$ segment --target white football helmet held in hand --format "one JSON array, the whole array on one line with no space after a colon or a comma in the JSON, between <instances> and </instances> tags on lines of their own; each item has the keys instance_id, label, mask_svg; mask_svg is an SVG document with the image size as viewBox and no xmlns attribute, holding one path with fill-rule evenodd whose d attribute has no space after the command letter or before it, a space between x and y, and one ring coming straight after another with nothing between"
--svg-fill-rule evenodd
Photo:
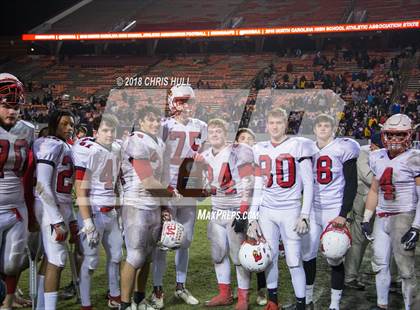
<instances>
[{"instance_id":1,"label":"white football helmet held in hand","mask_svg":"<svg viewBox=\"0 0 420 310\"><path fill-rule=\"evenodd\" d=\"M350 232L346 225L342 227L335 227L331 221L321 235L321 250L324 256L328 259L334 261L341 260L346 254L351 245L352 240Z\"/></svg>"},{"instance_id":2,"label":"white football helmet held in hand","mask_svg":"<svg viewBox=\"0 0 420 310\"><path fill-rule=\"evenodd\" d=\"M243 242L239 251L239 260L241 264L244 268L250 272L261 272L265 270L269 265L272 261L272 255L271 250L268 244L264 239L260 239L256 241L252 240L246 240Z\"/></svg>"},{"instance_id":3,"label":"white football helmet held in hand","mask_svg":"<svg viewBox=\"0 0 420 310\"><path fill-rule=\"evenodd\" d=\"M162 226L162 230L160 239L157 244L160 249L163 250L175 249L179 248L182 244L184 240L185 236L185 230L183 225L173 220L169 221L164 221Z\"/></svg>"}]
</instances>

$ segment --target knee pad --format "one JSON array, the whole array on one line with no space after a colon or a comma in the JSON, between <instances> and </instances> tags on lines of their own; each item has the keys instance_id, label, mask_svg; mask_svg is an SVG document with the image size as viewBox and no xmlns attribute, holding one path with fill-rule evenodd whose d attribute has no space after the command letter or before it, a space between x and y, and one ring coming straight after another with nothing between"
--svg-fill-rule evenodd
<instances>
[{"instance_id":1,"label":"knee pad","mask_svg":"<svg viewBox=\"0 0 420 310\"><path fill-rule=\"evenodd\" d=\"M298 255L290 254L288 255L286 255L286 263L289 268L293 268L300 267L301 265L301 260L299 256Z\"/></svg>"},{"instance_id":2,"label":"knee pad","mask_svg":"<svg viewBox=\"0 0 420 310\"><path fill-rule=\"evenodd\" d=\"M121 250L114 252L111 253L111 257L110 258L111 262L115 263L117 264L121 262L122 258L122 248Z\"/></svg>"},{"instance_id":3,"label":"knee pad","mask_svg":"<svg viewBox=\"0 0 420 310\"><path fill-rule=\"evenodd\" d=\"M220 264L223 260L226 255L226 247L221 246L218 242L212 242L211 249L211 256L214 264Z\"/></svg>"},{"instance_id":4,"label":"knee pad","mask_svg":"<svg viewBox=\"0 0 420 310\"><path fill-rule=\"evenodd\" d=\"M97 269L97 267L99 263L99 258L98 256L88 255L86 256L84 256L83 263L88 269L93 271L93 270Z\"/></svg>"},{"instance_id":5,"label":"knee pad","mask_svg":"<svg viewBox=\"0 0 420 310\"><path fill-rule=\"evenodd\" d=\"M137 249L131 249L127 248L127 256L126 260L134 269L138 269L142 267L144 264L147 258L146 252L145 249L141 248Z\"/></svg>"},{"instance_id":6,"label":"knee pad","mask_svg":"<svg viewBox=\"0 0 420 310\"><path fill-rule=\"evenodd\" d=\"M66 251L62 251L59 253L56 254L58 255L52 255L47 257L48 259L48 263L49 263L58 267L62 268L65 266L67 258Z\"/></svg>"},{"instance_id":7,"label":"knee pad","mask_svg":"<svg viewBox=\"0 0 420 310\"><path fill-rule=\"evenodd\" d=\"M6 275L14 276L18 274L22 269L23 265L24 265L25 257L23 256L14 255L12 259L6 262L7 261L4 262L3 273Z\"/></svg>"}]
</instances>

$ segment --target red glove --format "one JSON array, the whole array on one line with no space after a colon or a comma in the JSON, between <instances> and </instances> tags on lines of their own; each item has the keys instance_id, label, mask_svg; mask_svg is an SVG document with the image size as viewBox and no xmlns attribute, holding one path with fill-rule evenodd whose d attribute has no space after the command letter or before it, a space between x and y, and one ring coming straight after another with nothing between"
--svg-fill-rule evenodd
<instances>
[{"instance_id":1,"label":"red glove","mask_svg":"<svg viewBox=\"0 0 420 310\"><path fill-rule=\"evenodd\" d=\"M66 240L67 238L68 232L64 222L62 222L52 225L53 232L55 233L55 241L60 242L62 242Z\"/></svg>"}]
</instances>

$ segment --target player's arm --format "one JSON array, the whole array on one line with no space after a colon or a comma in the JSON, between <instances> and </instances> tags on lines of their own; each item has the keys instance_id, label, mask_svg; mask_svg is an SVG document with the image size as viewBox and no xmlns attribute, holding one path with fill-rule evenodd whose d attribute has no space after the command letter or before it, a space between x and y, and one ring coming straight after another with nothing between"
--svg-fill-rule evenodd
<instances>
[{"instance_id":1,"label":"player's arm","mask_svg":"<svg viewBox=\"0 0 420 310\"><path fill-rule=\"evenodd\" d=\"M311 209L313 201L313 196L314 190L313 183L314 185L313 178L313 168L312 161L310 157L306 157L299 159L298 163L300 170L303 186L303 201L302 206L301 213L296 223L294 230L301 234L306 234L309 230L309 216Z\"/></svg>"},{"instance_id":2,"label":"player's arm","mask_svg":"<svg viewBox=\"0 0 420 310\"><path fill-rule=\"evenodd\" d=\"M262 237L262 233L258 223L258 212L262 201L264 182L260 166L255 164L255 168L254 189L252 195L251 204L249 210L249 223L247 231L247 235L248 237L256 240Z\"/></svg>"},{"instance_id":3,"label":"player's arm","mask_svg":"<svg viewBox=\"0 0 420 310\"><path fill-rule=\"evenodd\" d=\"M28 212L28 229L31 233L39 230L39 225L36 219L34 209L34 195L33 191L34 187L35 165L35 161L33 152L30 148L28 155L27 162L26 166L27 168L22 178L22 182L24 191L24 196L25 202Z\"/></svg>"},{"instance_id":4,"label":"player's arm","mask_svg":"<svg viewBox=\"0 0 420 310\"><path fill-rule=\"evenodd\" d=\"M353 204L357 191L357 158L352 158L343 163L343 173L345 182L344 189L342 204L339 216L334 219L333 223L338 226L345 226L347 214L351 211Z\"/></svg>"},{"instance_id":5,"label":"player's arm","mask_svg":"<svg viewBox=\"0 0 420 310\"><path fill-rule=\"evenodd\" d=\"M414 250L416 246L417 241L419 240L420 232L420 175L415 178L416 187L417 201L416 212L415 217L410 229L405 233L401 239L401 243L404 244L404 249L407 250Z\"/></svg>"},{"instance_id":6,"label":"player's arm","mask_svg":"<svg viewBox=\"0 0 420 310\"><path fill-rule=\"evenodd\" d=\"M178 197L179 194L177 193L176 189L168 188L164 187L162 183L154 177L152 167L150 161L147 159L132 159L131 163L136 173L142 182L145 189L150 192L152 196L157 197L170 198L174 197Z\"/></svg>"},{"instance_id":7,"label":"player's arm","mask_svg":"<svg viewBox=\"0 0 420 310\"><path fill-rule=\"evenodd\" d=\"M252 162L247 162L249 163L245 163L238 167L239 174L243 187L241 201L239 210L239 214L237 215L232 223L232 227L234 227L234 231L238 233L243 233L246 231L248 224L248 212L252 197L252 192L254 185L254 170Z\"/></svg>"},{"instance_id":8,"label":"player's arm","mask_svg":"<svg viewBox=\"0 0 420 310\"><path fill-rule=\"evenodd\" d=\"M373 237L371 236L372 232L372 228L370 222L370 221L374 214L378 203L378 198L379 184L378 180L374 177L373 176L371 186L369 190L365 204L365 209L362 224L361 222L362 230L365 236L369 241L373 241Z\"/></svg>"}]
</instances>

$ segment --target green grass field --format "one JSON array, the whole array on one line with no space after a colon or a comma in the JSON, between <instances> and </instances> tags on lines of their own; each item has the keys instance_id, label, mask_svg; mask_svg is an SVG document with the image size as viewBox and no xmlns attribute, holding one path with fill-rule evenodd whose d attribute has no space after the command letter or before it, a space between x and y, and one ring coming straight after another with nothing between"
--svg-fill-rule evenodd
<instances>
[{"instance_id":1,"label":"green grass field","mask_svg":"<svg viewBox=\"0 0 420 310\"><path fill-rule=\"evenodd\" d=\"M200 220L196 222L194 239L190 251L189 271L186 286L200 302L199 306L189 306L178 302L173 296L175 277L174 252L169 252L167 273L164 278L165 302L165 309L172 309L177 310L197 308L204 308L203 304L217 293L216 277L210 255L210 245L206 235L207 221ZM360 292L349 290L344 291L341 309L369 309L369 305L375 304L376 296L373 276L370 272L370 264L366 259L363 266L363 279L369 283L366 292ZM92 290L91 294L92 302L96 309L107 309L106 299L107 281L104 252L102 250L100 264L93 276ZM314 298L318 300L315 309L328 309L329 303L329 268L322 257L318 261L315 294ZM279 301L284 305L293 303L294 299L293 289L291 285L290 276L284 259L279 259ZM72 310L80 308L75 299L65 301L59 300L58 309ZM256 278L253 274L250 302L252 309L264 309L255 304L256 292ZM398 295L391 295L391 309L403 309L402 297ZM28 292L28 275L27 271L23 274L19 285L25 293ZM61 286L67 285L70 280L70 269L66 266L61 282ZM232 283L236 288L236 276L232 268ZM150 275L147 296L149 296L152 288ZM206 203L202 203L198 208L210 208ZM223 307L222 309L230 309L234 307Z\"/></svg>"}]
</instances>

